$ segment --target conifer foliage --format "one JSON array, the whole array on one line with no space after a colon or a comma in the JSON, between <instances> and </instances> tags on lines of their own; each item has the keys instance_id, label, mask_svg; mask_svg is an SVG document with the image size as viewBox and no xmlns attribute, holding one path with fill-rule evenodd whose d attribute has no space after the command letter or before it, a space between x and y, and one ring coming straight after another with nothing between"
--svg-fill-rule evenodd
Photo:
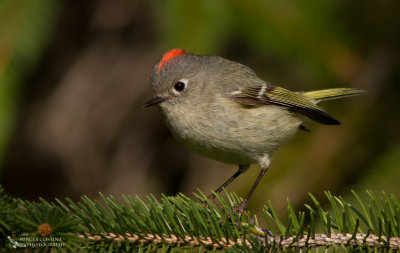
<instances>
[{"instance_id":1,"label":"conifer foliage","mask_svg":"<svg viewBox=\"0 0 400 253\"><path fill-rule=\"evenodd\" d=\"M259 217L246 212L240 216L232 210L241 200L233 193L216 194L216 203L209 201L205 195L200 192L192 199L182 194L173 197L162 196L159 200L150 194L144 201L138 197L122 196L121 202L112 196L100 195L100 200L92 200L84 195L78 203L68 199L62 201L57 199L50 203L41 198L36 203L8 197L0 188L0 247L11 251L24 251L28 250L39 251L54 249L60 251L80 251L87 252L98 251L123 252L140 251L175 252L184 250L200 252L214 251L241 252L255 252L271 250L291 251L295 249L312 250L323 250L327 249L353 251L400 250L400 203L396 197L383 194L378 199L373 192L367 191L369 198L368 203L363 203L357 193L353 192L355 205L348 203L341 197L337 197L328 192L324 193L330 204L329 211L325 210L314 196L310 195L313 205L305 205L307 211L296 212L288 200L285 223L281 220L270 202L263 210L265 222L259 222ZM267 223L269 227L261 227L261 223Z\"/></svg>"}]
</instances>

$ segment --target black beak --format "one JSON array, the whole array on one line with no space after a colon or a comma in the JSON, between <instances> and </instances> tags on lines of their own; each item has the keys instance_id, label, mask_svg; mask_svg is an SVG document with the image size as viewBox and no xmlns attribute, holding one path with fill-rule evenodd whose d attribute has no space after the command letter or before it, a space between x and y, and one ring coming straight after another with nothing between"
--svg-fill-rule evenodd
<instances>
[{"instance_id":1,"label":"black beak","mask_svg":"<svg viewBox=\"0 0 400 253\"><path fill-rule=\"evenodd\" d=\"M144 107L148 107L159 104L165 101L165 99L166 101L168 97L163 97L157 96L151 99L142 106Z\"/></svg>"}]
</instances>

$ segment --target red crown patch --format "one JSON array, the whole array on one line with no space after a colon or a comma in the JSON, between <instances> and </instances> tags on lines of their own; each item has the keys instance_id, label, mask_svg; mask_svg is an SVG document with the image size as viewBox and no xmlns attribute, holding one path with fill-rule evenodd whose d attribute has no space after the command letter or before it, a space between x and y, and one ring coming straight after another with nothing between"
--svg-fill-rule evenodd
<instances>
[{"instance_id":1,"label":"red crown patch","mask_svg":"<svg viewBox=\"0 0 400 253\"><path fill-rule=\"evenodd\" d=\"M184 50L180 49L173 49L164 54L158 66L158 70L160 71L162 69L163 65L167 63L169 61L177 56L186 54L186 52Z\"/></svg>"}]
</instances>

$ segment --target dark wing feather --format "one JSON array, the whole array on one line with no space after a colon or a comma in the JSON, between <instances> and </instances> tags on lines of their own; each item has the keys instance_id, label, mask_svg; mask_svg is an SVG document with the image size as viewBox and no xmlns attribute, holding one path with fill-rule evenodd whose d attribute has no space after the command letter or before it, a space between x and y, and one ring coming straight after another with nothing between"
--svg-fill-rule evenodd
<instances>
[{"instance_id":1,"label":"dark wing feather","mask_svg":"<svg viewBox=\"0 0 400 253\"><path fill-rule=\"evenodd\" d=\"M300 94L290 91L280 87L276 87L268 84L264 89L265 91L261 92L263 88L262 86L249 88L242 90L242 92L233 96L234 101L244 105L254 106L257 105L264 105L271 104L281 106L286 108L291 111L304 115L311 119L323 124L332 125L337 125L341 123L335 119L326 112L325 110L311 102Z\"/></svg>"}]
</instances>

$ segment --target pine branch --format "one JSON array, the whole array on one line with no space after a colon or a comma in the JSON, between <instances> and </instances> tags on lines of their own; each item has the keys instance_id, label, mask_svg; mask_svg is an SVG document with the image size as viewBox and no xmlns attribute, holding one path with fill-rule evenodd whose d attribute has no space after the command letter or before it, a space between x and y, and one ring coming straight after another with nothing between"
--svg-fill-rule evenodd
<instances>
[{"instance_id":1,"label":"pine branch","mask_svg":"<svg viewBox=\"0 0 400 253\"><path fill-rule=\"evenodd\" d=\"M328 247L336 245L353 246L360 246L374 248L385 248L399 250L400 248L400 237L391 237L388 244L386 236L379 237L374 235L362 234L358 233L354 234L347 233L347 234L336 233L329 236L325 234L316 234L314 238L306 236L296 237L298 236L293 236L285 238L280 236L268 237L268 242L263 241L264 244L283 249L286 248L305 248ZM130 234L120 235L109 233L110 234L97 235L83 234L78 236L82 238L88 239L94 242L110 242L114 243L123 242L127 242L137 244L145 244L158 245L167 244L173 246L179 245L193 247L203 246L208 249L216 249L220 250L230 248L237 246L246 246L251 249L252 245L250 241L239 239L235 241L227 238L219 238L218 240L214 240L210 237L200 237L196 238L188 236L182 239L175 235L159 235L149 234L140 236ZM265 238L260 238L261 242Z\"/></svg>"},{"instance_id":2,"label":"pine branch","mask_svg":"<svg viewBox=\"0 0 400 253\"><path fill-rule=\"evenodd\" d=\"M107 197L100 194L102 200L91 200L84 196L79 203L68 199L64 201L57 200L52 204L40 198L38 203L7 197L0 187L0 247L17 250L52 248L62 251L82 251L105 250L114 251L155 250L170 251L174 249L223 250L232 252L255 251L264 251L270 249L284 249L328 247L341 247L350 251L360 249L373 251L385 249L400 250L400 204L396 197L385 194L378 200L372 192L368 192L370 203L365 204L354 191L353 194L358 203L359 208L326 191L332 212L325 211L316 198L310 195L314 205L306 205L308 212L296 212L288 201L286 222L281 222L271 202L265 207L263 213L269 229L261 228L258 222L258 217L247 214L240 216L232 211L234 206L241 201L236 195L225 192L224 196L216 194L217 203L212 203L200 192L194 200L182 195L171 197L163 196L160 200L151 195L144 200L137 198L123 196L123 201L117 201L113 196Z\"/></svg>"}]
</instances>

